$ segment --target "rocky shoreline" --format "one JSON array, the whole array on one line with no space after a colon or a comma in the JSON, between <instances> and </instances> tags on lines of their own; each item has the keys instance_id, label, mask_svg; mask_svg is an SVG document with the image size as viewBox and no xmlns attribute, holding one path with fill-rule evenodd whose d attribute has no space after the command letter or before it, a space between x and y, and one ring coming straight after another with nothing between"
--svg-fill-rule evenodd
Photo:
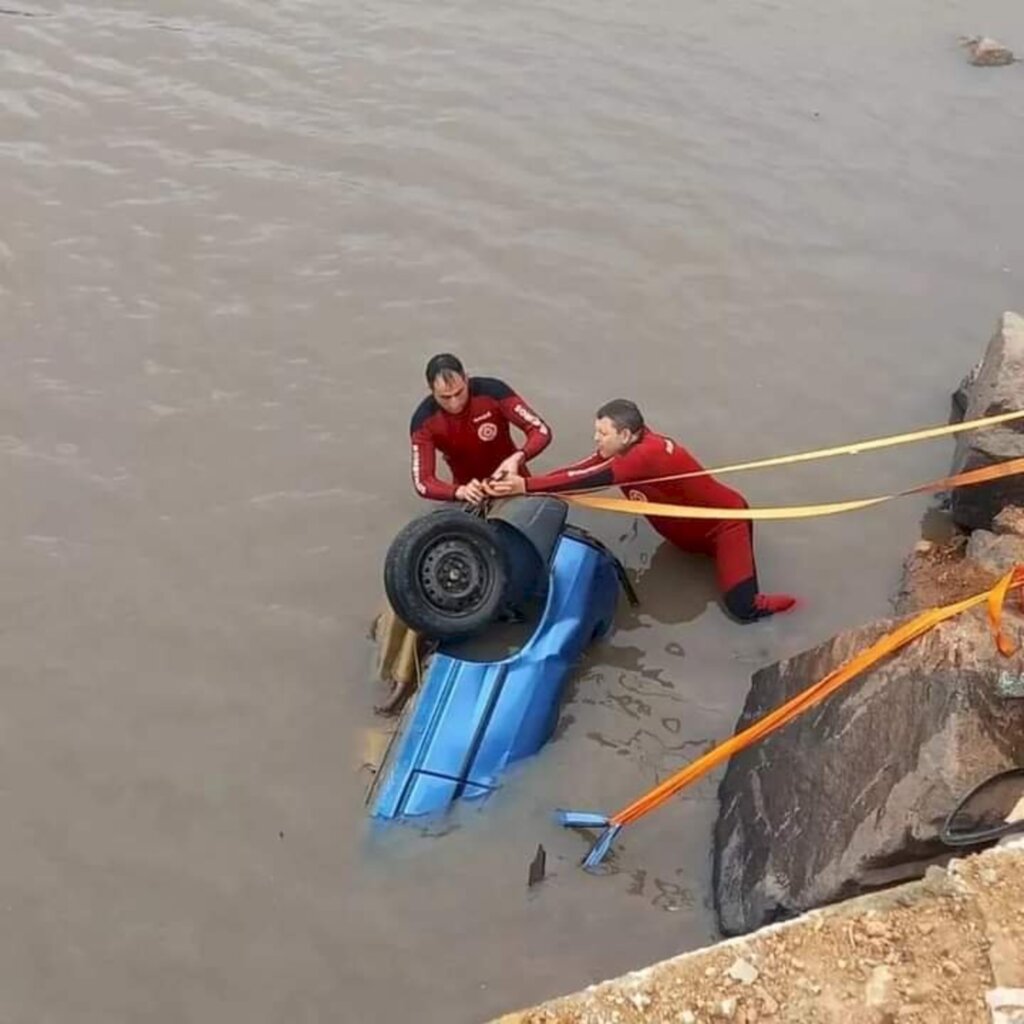
<instances>
[{"instance_id":1,"label":"rocky shoreline","mask_svg":"<svg viewBox=\"0 0 1024 1024\"><path fill-rule=\"evenodd\" d=\"M719 789L720 811L715 831L714 894L721 931L737 935L801 912L920 875L949 852L938 837L941 826L962 795L991 775L1024 763L1024 653L999 654L984 606L943 623L858 677L816 709L731 760ZM908 558L894 609L902 617L982 592L1024 558L1024 479L1017 476L953 491L948 500L949 534L942 542L920 542ZM755 672L737 731L793 696L895 628L898 617L851 629L811 650ZM1009 312L1002 316L983 359L954 395L954 419L972 420L1024 408L1024 318ZM959 436L951 470L953 474L1024 456L1024 420ZM1024 628L1016 601L1006 607L1007 630L1016 637Z\"/></svg>"}]
</instances>

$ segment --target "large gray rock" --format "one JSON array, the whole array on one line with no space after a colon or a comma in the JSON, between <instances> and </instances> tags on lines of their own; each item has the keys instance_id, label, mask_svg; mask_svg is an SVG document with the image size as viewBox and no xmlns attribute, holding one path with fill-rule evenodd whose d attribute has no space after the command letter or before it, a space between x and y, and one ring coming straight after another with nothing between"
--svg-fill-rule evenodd
<instances>
[{"instance_id":1,"label":"large gray rock","mask_svg":"<svg viewBox=\"0 0 1024 1024\"><path fill-rule=\"evenodd\" d=\"M1014 312L1005 312L987 348L981 368L969 390L964 419L969 420L1024 409L1024 319ZM967 529L991 528L993 519L1003 507L1010 504L1024 505L1024 475L953 490L951 511L954 522ZM1024 456L1024 419L1000 427L958 435L952 470L957 473Z\"/></svg>"},{"instance_id":2,"label":"large gray rock","mask_svg":"<svg viewBox=\"0 0 1024 1024\"><path fill-rule=\"evenodd\" d=\"M1002 576L1019 565L1024 565L1024 538L1013 534L1005 533L1000 534L980 529L971 533L966 548L966 557L985 570Z\"/></svg>"},{"instance_id":3,"label":"large gray rock","mask_svg":"<svg viewBox=\"0 0 1024 1024\"><path fill-rule=\"evenodd\" d=\"M951 396L951 404L950 423L958 423L964 420L971 390L981 370L982 363L980 360L961 380Z\"/></svg>"},{"instance_id":4,"label":"large gray rock","mask_svg":"<svg viewBox=\"0 0 1024 1024\"><path fill-rule=\"evenodd\" d=\"M740 934L772 921L873 888L922 873L928 860L945 851L936 837L943 820L966 791L992 773L1024 763L1024 701L1004 697L1014 689L1001 684L1024 675L1024 656L1002 657L997 652L983 611L968 613L940 625L781 730L731 760L719 790L720 814L715 828L714 893L720 928L727 934ZM815 649L756 672L737 732L874 642L894 624L883 622L843 634ZM1022 623L1008 615L1008 626L1013 633Z\"/></svg>"}]
</instances>

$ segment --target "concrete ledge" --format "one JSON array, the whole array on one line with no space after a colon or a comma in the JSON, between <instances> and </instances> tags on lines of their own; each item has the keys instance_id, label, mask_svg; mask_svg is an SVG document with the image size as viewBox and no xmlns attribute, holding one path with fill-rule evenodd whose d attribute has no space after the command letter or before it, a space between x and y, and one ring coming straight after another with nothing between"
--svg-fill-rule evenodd
<instances>
[{"instance_id":1,"label":"concrete ledge","mask_svg":"<svg viewBox=\"0 0 1024 1024\"><path fill-rule=\"evenodd\" d=\"M1017 839L985 852L930 869L923 880L814 911L793 920L671 959L531 1009L505 1016L497 1024L629 1024L653 1022L688 1024L787 1022L794 1024L1024 1024L1024 840Z\"/></svg>"}]
</instances>

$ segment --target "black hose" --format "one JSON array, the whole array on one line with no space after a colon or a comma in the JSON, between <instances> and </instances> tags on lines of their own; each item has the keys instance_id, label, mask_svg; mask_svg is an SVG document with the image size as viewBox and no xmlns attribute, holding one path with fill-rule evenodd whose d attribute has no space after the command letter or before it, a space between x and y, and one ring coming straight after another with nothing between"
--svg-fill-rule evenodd
<instances>
[{"instance_id":1,"label":"black hose","mask_svg":"<svg viewBox=\"0 0 1024 1024\"><path fill-rule=\"evenodd\" d=\"M946 845L952 847L960 847L978 845L994 841L1008 835L1024 831L1024 820L1002 823L998 825L966 831L953 829L953 821L963 810L966 804L987 787L1004 779L1024 775L1024 767L1018 767L998 773L984 780L966 794L947 817L939 833L940 840Z\"/></svg>"}]
</instances>

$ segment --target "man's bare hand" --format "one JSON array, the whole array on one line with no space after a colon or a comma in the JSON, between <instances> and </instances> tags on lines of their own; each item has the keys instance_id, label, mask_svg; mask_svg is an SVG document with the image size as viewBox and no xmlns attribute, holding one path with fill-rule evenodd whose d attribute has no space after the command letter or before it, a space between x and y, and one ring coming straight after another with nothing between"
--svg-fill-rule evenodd
<instances>
[{"instance_id":1,"label":"man's bare hand","mask_svg":"<svg viewBox=\"0 0 1024 1024\"><path fill-rule=\"evenodd\" d=\"M491 475L490 481L499 481L511 476L518 476L521 472L521 467L525 457L525 453L521 450L515 452L502 461Z\"/></svg>"},{"instance_id":2,"label":"man's bare hand","mask_svg":"<svg viewBox=\"0 0 1024 1024\"><path fill-rule=\"evenodd\" d=\"M456 499L474 505L480 504L487 496L484 484L476 478L468 483L460 486L456 489L455 494Z\"/></svg>"},{"instance_id":3,"label":"man's bare hand","mask_svg":"<svg viewBox=\"0 0 1024 1024\"><path fill-rule=\"evenodd\" d=\"M511 474L500 480L492 479L484 483L484 488L487 495L493 497L506 497L514 495L521 495L526 493L526 482L524 478L516 474Z\"/></svg>"}]
</instances>

